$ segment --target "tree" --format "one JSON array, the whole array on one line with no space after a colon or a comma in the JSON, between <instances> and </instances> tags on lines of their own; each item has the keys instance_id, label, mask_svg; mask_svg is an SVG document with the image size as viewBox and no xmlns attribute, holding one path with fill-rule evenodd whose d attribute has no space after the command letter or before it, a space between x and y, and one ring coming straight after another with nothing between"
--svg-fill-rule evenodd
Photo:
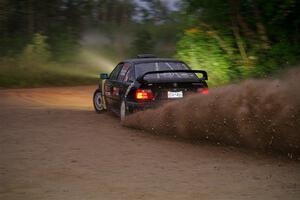
<instances>
[{"instance_id":1,"label":"tree","mask_svg":"<svg viewBox=\"0 0 300 200\"><path fill-rule=\"evenodd\" d=\"M204 29L193 28L186 31L185 35L178 44L177 55L178 58L185 61L194 68L198 68L206 70L209 74L209 85L220 85L228 83L231 79L232 73L231 65L232 67L232 62L230 59L230 55L225 53L217 38L211 36L211 32Z\"/></svg>"},{"instance_id":2,"label":"tree","mask_svg":"<svg viewBox=\"0 0 300 200\"><path fill-rule=\"evenodd\" d=\"M153 53L154 47L154 42L152 39L152 37L148 30L144 29L143 29L141 30L140 30L136 33L134 41L132 42L133 54L134 55L150 53Z\"/></svg>"},{"instance_id":3,"label":"tree","mask_svg":"<svg viewBox=\"0 0 300 200\"><path fill-rule=\"evenodd\" d=\"M210 30L210 36L217 39L219 45L229 57L232 65L240 78L250 75L258 76L273 72L278 69L296 62L299 58L300 52L297 47L299 44L299 25L300 21L298 20L297 13L300 8L300 1L286 0L282 1L276 0L271 0L267 1L261 0L229 0L225 1L221 0L185 0L186 9L194 20L190 27L195 27L202 29ZM181 40L186 40L186 36ZM234 41L233 43L225 41Z\"/></svg>"}]
</instances>

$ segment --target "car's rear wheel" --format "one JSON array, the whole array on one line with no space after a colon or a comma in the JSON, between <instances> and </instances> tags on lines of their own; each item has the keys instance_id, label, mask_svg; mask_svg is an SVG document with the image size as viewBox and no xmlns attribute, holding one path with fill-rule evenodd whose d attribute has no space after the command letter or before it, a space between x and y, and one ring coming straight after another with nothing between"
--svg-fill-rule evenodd
<instances>
[{"instance_id":1,"label":"car's rear wheel","mask_svg":"<svg viewBox=\"0 0 300 200\"><path fill-rule=\"evenodd\" d=\"M104 108L103 104L102 93L100 90L96 90L94 94L93 101L94 106L95 110L97 113L101 113L104 112Z\"/></svg>"}]
</instances>

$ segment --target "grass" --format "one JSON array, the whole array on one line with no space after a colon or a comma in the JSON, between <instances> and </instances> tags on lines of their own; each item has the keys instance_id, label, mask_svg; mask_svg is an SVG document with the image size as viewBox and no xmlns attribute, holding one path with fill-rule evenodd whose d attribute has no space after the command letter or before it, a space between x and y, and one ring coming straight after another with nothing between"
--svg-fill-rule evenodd
<instances>
[{"instance_id":1,"label":"grass","mask_svg":"<svg viewBox=\"0 0 300 200\"><path fill-rule=\"evenodd\" d=\"M75 64L71 66L67 65L51 64L43 65L43 67L31 66L23 66L19 64L14 60L8 60L4 61L0 62L0 88L22 88L35 87L58 86L71 86L80 85L97 84L98 80L97 74L99 74L98 69L94 68L88 68L81 66Z\"/></svg>"}]
</instances>

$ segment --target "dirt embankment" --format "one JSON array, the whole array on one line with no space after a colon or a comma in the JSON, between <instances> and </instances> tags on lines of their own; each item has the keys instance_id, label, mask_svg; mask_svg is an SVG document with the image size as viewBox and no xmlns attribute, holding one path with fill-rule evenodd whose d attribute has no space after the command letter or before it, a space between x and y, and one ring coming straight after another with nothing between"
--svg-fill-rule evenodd
<instances>
[{"instance_id":1,"label":"dirt embankment","mask_svg":"<svg viewBox=\"0 0 300 200\"><path fill-rule=\"evenodd\" d=\"M300 159L300 89L299 85L300 69L293 69L279 79L265 80L249 80L239 84L226 86L211 90L209 95L197 95L191 96L183 100L168 104L156 110L150 110L130 116L124 124L129 127L146 130L160 134L170 134L179 136L184 138L208 140L221 143L268 151L282 152L292 158Z\"/></svg>"}]
</instances>

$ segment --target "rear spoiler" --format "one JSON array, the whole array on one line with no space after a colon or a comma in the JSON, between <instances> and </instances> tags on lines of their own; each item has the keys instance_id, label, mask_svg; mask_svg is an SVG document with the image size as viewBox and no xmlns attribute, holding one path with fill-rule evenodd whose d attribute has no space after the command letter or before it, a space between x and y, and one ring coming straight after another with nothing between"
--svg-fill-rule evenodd
<instances>
[{"instance_id":1,"label":"rear spoiler","mask_svg":"<svg viewBox=\"0 0 300 200\"><path fill-rule=\"evenodd\" d=\"M144 78L146 75L153 74L171 73L200 73L204 76L203 77L198 79L203 80L208 80L208 76L206 71L202 70L164 70L160 71L153 71L147 72L139 77L137 78L138 82L144 82Z\"/></svg>"}]
</instances>

